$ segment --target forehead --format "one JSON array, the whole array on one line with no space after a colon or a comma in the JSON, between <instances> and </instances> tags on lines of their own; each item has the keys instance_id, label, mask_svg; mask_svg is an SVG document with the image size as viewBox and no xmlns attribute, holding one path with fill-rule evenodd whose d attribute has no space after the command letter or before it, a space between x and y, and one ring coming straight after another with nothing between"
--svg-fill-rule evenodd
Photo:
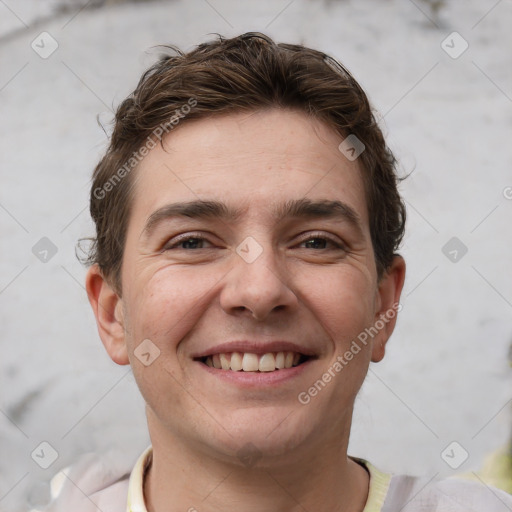
<instances>
[{"instance_id":1,"label":"forehead","mask_svg":"<svg viewBox=\"0 0 512 512\"><path fill-rule=\"evenodd\" d=\"M134 223L144 222L154 210L176 201L209 200L221 201L248 214L277 210L279 205L293 199L315 199L342 200L356 211L364 225L368 224L364 187L358 162L346 159L338 148L343 138L324 123L301 112L273 109L263 111L223 115L184 122L168 134L142 161L135 173L134 201L132 207L132 219Z\"/></svg>"}]
</instances>

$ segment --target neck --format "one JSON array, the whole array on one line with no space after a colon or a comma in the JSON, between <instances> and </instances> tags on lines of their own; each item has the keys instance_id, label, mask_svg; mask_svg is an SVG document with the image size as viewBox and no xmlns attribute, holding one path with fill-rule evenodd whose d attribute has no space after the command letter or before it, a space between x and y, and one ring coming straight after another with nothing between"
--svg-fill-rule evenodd
<instances>
[{"instance_id":1,"label":"neck","mask_svg":"<svg viewBox=\"0 0 512 512\"><path fill-rule=\"evenodd\" d=\"M247 512L266 510L270 512L289 512L309 510L320 512L362 512L368 496L369 475L366 470L347 456L348 432L345 439L329 442L325 439L308 450L299 449L286 460L280 457L279 463L262 457L254 466L248 467L241 466L239 461L231 462L210 456L203 451L191 448L187 444L172 436L167 431L165 436L152 435L153 459L145 480L144 492L148 512L167 512L171 503L174 510L210 512L229 512L242 509Z\"/></svg>"}]
</instances>

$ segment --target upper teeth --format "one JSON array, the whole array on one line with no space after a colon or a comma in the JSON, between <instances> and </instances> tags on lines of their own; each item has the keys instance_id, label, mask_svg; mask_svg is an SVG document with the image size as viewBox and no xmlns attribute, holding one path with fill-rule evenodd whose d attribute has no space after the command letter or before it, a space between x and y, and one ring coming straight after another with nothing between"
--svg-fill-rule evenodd
<instances>
[{"instance_id":1,"label":"upper teeth","mask_svg":"<svg viewBox=\"0 0 512 512\"><path fill-rule=\"evenodd\" d=\"M238 371L254 372L258 371L263 372L273 371L277 369L290 368L298 364L301 357L299 353L291 352L266 353L262 355L258 355L253 353L244 353L234 352L232 353L224 353L216 354L207 357L205 361L207 365L218 369Z\"/></svg>"}]
</instances>

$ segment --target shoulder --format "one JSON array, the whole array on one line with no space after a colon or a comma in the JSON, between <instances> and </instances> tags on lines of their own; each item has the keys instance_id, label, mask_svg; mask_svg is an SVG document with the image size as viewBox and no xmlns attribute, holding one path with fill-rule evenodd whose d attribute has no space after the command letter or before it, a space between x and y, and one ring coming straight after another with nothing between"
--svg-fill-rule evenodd
<instances>
[{"instance_id":1,"label":"shoulder","mask_svg":"<svg viewBox=\"0 0 512 512\"><path fill-rule=\"evenodd\" d=\"M431 479L399 475L395 475L391 480L388 493L382 512L387 512L393 510L399 505L403 507L403 512L422 512L434 509L440 512L510 512L512 508L512 496L503 491L487 485L482 482L475 482L456 477L452 477L444 479Z\"/></svg>"},{"instance_id":2,"label":"shoulder","mask_svg":"<svg viewBox=\"0 0 512 512\"><path fill-rule=\"evenodd\" d=\"M441 479L389 474L383 472L366 462L371 478L375 476L377 482L387 482L387 487L380 508L369 508L363 512L395 512L399 509L403 512L430 512L434 509L438 512L512 512L512 496L504 491L488 485L483 481L473 481L457 476ZM370 482L370 492L373 486Z\"/></svg>"},{"instance_id":3,"label":"shoulder","mask_svg":"<svg viewBox=\"0 0 512 512\"><path fill-rule=\"evenodd\" d=\"M54 476L51 482L51 489L52 501L43 512L62 512L72 510L76 512L96 512L102 510L112 512L125 512L127 501L129 479L133 464L125 455L113 452L102 454L88 454L84 455L72 465L62 470Z\"/></svg>"}]
</instances>

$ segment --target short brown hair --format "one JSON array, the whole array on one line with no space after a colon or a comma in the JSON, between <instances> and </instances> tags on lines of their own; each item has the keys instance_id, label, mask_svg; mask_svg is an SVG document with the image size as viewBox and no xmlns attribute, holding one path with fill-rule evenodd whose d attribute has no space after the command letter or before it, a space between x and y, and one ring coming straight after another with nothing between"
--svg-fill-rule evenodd
<instances>
[{"instance_id":1,"label":"short brown hair","mask_svg":"<svg viewBox=\"0 0 512 512\"><path fill-rule=\"evenodd\" d=\"M141 155L176 124L220 114L260 110L274 107L298 110L324 122L343 138L354 134L366 147L359 157L363 174L373 248L379 278L389 266L404 234L405 220L405 206L396 188L400 180L396 172L396 159L386 144L364 91L349 72L337 61L324 53L299 45L276 43L264 34L251 32L227 39L219 35L217 39L200 45L186 54L174 46L165 46L169 51L143 74L135 90L119 106L115 115L113 133L106 153L94 170L90 199L90 212L97 229L85 261L88 265L97 263L103 275L121 295L121 266L128 222L133 196L134 172Z\"/></svg>"}]
</instances>

